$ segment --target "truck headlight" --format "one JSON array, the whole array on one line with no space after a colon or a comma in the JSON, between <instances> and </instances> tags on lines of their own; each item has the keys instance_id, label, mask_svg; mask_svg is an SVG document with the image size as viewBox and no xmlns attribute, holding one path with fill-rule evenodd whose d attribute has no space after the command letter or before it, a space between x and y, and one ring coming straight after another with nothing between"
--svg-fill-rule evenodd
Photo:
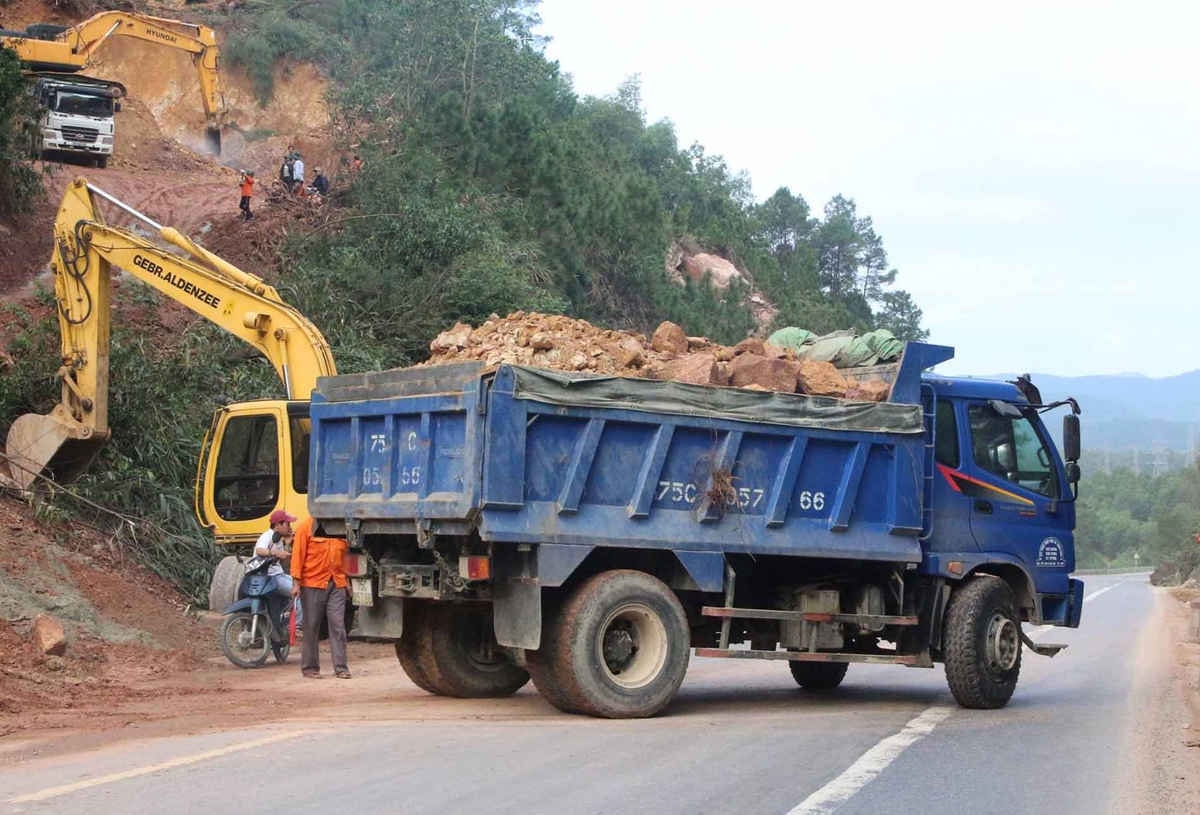
<instances>
[{"instance_id":1,"label":"truck headlight","mask_svg":"<svg viewBox=\"0 0 1200 815\"><path fill-rule=\"evenodd\" d=\"M109 135L101 136L100 141L101 144L111 145L113 142L113 137Z\"/></svg>"}]
</instances>

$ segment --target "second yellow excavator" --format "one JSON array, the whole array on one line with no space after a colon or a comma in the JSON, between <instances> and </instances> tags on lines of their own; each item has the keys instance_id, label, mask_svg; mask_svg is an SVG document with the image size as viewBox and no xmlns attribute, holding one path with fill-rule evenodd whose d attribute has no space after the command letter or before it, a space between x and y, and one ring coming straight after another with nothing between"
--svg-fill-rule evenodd
<instances>
[{"instance_id":1,"label":"second yellow excavator","mask_svg":"<svg viewBox=\"0 0 1200 815\"><path fill-rule=\"evenodd\" d=\"M0 485L29 491L44 472L68 482L84 470L109 437L108 402L111 275L117 267L258 349L271 363L284 385L286 398L227 405L216 411L198 473L195 494L197 516L214 532L218 544L251 543L267 526L267 518L276 508L299 514L306 509L309 397L318 377L337 373L330 348L320 331L265 281L234 266L172 228L161 225L80 177L68 186L56 217L51 261L61 340L61 401L49 414L24 414L10 426L6 449L7 476L0 471ZM126 229L106 223L99 207L103 201L140 220L167 248Z\"/></svg>"},{"instance_id":2,"label":"second yellow excavator","mask_svg":"<svg viewBox=\"0 0 1200 815\"><path fill-rule=\"evenodd\" d=\"M68 86L51 88L39 87L39 100L48 111L75 114L108 121L108 153L102 152L103 122L71 122L62 127L43 121L42 130L51 130L40 143L47 149L92 153L105 156L111 153L111 124L113 107L89 97L102 95L88 92L88 87L70 88L72 76L86 69L102 46L113 36L129 37L190 53L197 74L207 123L207 138L210 149L219 154L221 129L224 125L225 107L219 75L219 51L214 30L204 25L122 11L105 11L73 26L38 24L28 26L25 31L0 30L0 46L14 49L25 70L33 77ZM81 135L96 136L85 149L80 149L69 136ZM67 106L62 110L57 109L60 102Z\"/></svg>"}]
</instances>

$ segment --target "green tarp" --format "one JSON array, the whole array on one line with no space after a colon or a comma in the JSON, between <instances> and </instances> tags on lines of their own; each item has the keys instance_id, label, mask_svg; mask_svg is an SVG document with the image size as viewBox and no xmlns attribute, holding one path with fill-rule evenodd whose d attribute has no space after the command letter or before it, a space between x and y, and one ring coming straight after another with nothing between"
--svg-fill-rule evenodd
<instances>
[{"instance_id":1,"label":"green tarp","mask_svg":"<svg viewBox=\"0 0 1200 815\"><path fill-rule=\"evenodd\" d=\"M856 337L855 330L842 330L819 336L799 327L786 327L775 332L766 340L770 344L790 349L802 358L832 363L839 368L852 368L870 366L891 362L900 358L905 344L886 329L878 329Z\"/></svg>"},{"instance_id":2,"label":"green tarp","mask_svg":"<svg viewBox=\"0 0 1200 815\"><path fill-rule=\"evenodd\" d=\"M579 374L511 365L515 378L514 398L568 406L633 410L644 412L734 420L818 429L915 434L923 433L921 406L917 405L850 401L832 398L686 384L675 382Z\"/></svg>"}]
</instances>

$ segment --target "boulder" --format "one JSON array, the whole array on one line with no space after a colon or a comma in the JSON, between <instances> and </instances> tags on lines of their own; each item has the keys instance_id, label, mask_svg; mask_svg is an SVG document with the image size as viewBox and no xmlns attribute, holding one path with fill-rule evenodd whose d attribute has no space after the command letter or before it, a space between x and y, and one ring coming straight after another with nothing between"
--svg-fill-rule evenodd
<instances>
[{"instance_id":1,"label":"boulder","mask_svg":"<svg viewBox=\"0 0 1200 815\"><path fill-rule=\"evenodd\" d=\"M887 400L891 389L889 384L879 379L872 379L861 382L850 382L844 398L853 400L881 402Z\"/></svg>"},{"instance_id":2,"label":"boulder","mask_svg":"<svg viewBox=\"0 0 1200 815\"><path fill-rule=\"evenodd\" d=\"M31 633L34 642L42 653L49 656L61 656L66 652L67 642L64 630L60 622L49 614L39 614L35 619Z\"/></svg>"},{"instance_id":3,"label":"boulder","mask_svg":"<svg viewBox=\"0 0 1200 815\"><path fill-rule=\"evenodd\" d=\"M465 348L469 341L472 331L471 325L459 322L450 329L439 334L430 344L431 351L435 353L444 352Z\"/></svg>"},{"instance_id":4,"label":"boulder","mask_svg":"<svg viewBox=\"0 0 1200 815\"><path fill-rule=\"evenodd\" d=\"M616 352L616 358L621 367L628 368L639 367L645 362L645 349L641 342L634 338L630 337L621 341L618 346Z\"/></svg>"},{"instance_id":5,"label":"boulder","mask_svg":"<svg viewBox=\"0 0 1200 815\"><path fill-rule=\"evenodd\" d=\"M846 380L831 363L804 359L796 363L783 363L790 365L794 369L798 384L798 391L805 394L823 396L844 397L848 388Z\"/></svg>"},{"instance_id":6,"label":"boulder","mask_svg":"<svg viewBox=\"0 0 1200 815\"><path fill-rule=\"evenodd\" d=\"M680 326L669 321L664 321L656 329L651 339L651 348L661 353L681 354L687 352L688 348L687 336Z\"/></svg>"},{"instance_id":7,"label":"boulder","mask_svg":"<svg viewBox=\"0 0 1200 815\"><path fill-rule=\"evenodd\" d=\"M731 377L730 364L726 361L721 361L718 355L716 379L715 384L726 386L730 385Z\"/></svg>"},{"instance_id":8,"label":"boulder","mask_svg":"<svg viewBox=\"0 0 1200 815\"><path fill-rule=\"evenodd\" d=\"M734 347L733 351L734 355L740 355L748 353L760 356L768 356L763 339L752 337L741 341Z\"/></svg>"},{"instance_id":9,"label":"boulder","mask_svg":"<svg viewBox=\"0 0 1200 815\"><path fill-rule=\"evenodd\" d=\"M721 384L720 375L716 358L711 354L690 354L665 363L657 370L656 376L660 379L699 385Z\"/></svg>"},{"instance_id":10,"label":"boulder","mask_svg":"<svg viewBox=\"0 0 1200 815\"><path fill-rule=\"evenodd\" d=\"M699 253L685 258L682 271L685 275L696 283L700 283L706 274L710 275L713 288L720 290L727 289L733 280L743 280L743 276L732 262L719 256L706 253Z\"/></svg>"},{"instance_id":11,"label":"boulder","mask_svg":"<svg viewBox=\"0 0 1200 815\"><path fill-rule=\"evenodd\" d=\"M768 390L791 393L796 392L797 380L795 364L750 353L744 353L735 357L729 365L730 377L730 384L737 387L745 387L757 385Z\"/></svg>"}]
</instances>

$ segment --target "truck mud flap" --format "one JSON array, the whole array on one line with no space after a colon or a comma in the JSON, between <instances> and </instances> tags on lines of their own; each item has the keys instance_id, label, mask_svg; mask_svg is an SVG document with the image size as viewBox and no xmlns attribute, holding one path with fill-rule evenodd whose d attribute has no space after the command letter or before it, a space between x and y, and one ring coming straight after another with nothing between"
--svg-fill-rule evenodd
<instances>
[{"instance_id":1,"label":"truck mud flap","mask_svg":"<svg viewBox=\"0 0 1200 815\"><path fill-rule=\"evenodd\" d=\"M372 606L355 606L353 625L348 633L350 637L357 639L399 640L403 634L404 602L401 598L377 598Z\"/></svg>"},{"instance_id":2,"label":"truck mud flap","mask_svg":"<svg viewBox=\"0 0 1200 815\"><path fill-rule=\"evenodd\" d=\"M533 556L532 551L522 551L514 546L497 546L493 552L493 581L492 585L493 607L493 624L496 641L503 646L532 650L539 649L542 624L541 586L532 566Z\"/></svg>"}]
</instances>

